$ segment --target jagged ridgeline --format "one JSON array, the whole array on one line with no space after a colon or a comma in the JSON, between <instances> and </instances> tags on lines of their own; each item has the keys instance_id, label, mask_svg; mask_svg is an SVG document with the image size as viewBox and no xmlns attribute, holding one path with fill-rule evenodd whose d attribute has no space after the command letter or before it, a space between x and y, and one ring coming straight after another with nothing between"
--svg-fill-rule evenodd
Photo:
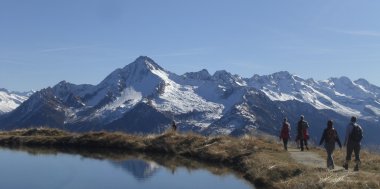
<instances>
[{"instance_id":1,"label":"jagged ridgeline","mask_svg":"<svg viewBox=\"0 0 380 189\"><path fill-rule=\"evenodd\" d=\"M205 134L222 134L239 135L252 132L261 131L277 135L283 117L288 117L293 129L301 113L311 125L310 133L313 140L319 138L328 119L334 119L336 127L341 136L350 116L355 115L359 117L359 122L364 128L364 144L380 144L380 139L374 134L380 132L379 120L380 112L380 88L363 79L352 81L348 77L332 78L322 81L316 81L312 79L304 79L286 72L280 72L263 76L255 75L250 78L243 78L225 71L217 71L212 75L206 70L178 75L167 71L148 57L142 56L123 68L116 69L97 85L78 85L62 81L53 87L45 88L17 101L17 104L1 111L0 124L1 129L6 130L39 126L45 126L75 131L89 131L98 130L121 131L133 133L159 133L168 128L172 120L176 120L179 130L184 131L193 131ZM1 93L1 99L0 104L2 109L6 98L5 93Z\"/></svg>"}]
</instances>

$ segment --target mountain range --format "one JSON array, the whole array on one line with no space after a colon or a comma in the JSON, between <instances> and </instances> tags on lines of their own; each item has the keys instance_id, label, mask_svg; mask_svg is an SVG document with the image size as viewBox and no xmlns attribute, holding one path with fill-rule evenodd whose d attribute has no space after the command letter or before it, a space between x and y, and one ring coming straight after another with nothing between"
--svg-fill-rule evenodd
<instances>
[{"instance_id":1,"label":"mountain range","mask_svg":"<svg viewBox=\"0 0 380 189\"><path fill-rule=\"evenodd\" d=\"M116 69L97 85L82 84L78 85L63 81L53 86L35 92L31 95L18 96L4 90L0 90L0 114L0 129L7 130L40 126L45 126L74 131L94 131L98 130L119 131L134 133L160 133L167 129L174 119L181 131L192 131L210 135L219 134L238 135L255 132L264 132L277 135L284 117L288 118L294 130L300 115L304 115L310 126L310 133L314 141L318 140L328 119L333 119L342 138L346 126L351 116L357 116L364 129L365 139L364 144L380 144L380 139L376 135L380 130L379 120L380 114L380 87L374 85L363 79L353 81L346 77L332 78L321 81L316 81L312 79L304 79L285 71L263 76L257 75L247 78L232 74L224 70L215 72L212 76L206 69L196 72L189 72L182 75L178 75L164 69L147 56L141 56L123 68ZM4 102L12 105L3 106ZM12 101L2 99L12 99Z\"/></svg>"}]
</instances>

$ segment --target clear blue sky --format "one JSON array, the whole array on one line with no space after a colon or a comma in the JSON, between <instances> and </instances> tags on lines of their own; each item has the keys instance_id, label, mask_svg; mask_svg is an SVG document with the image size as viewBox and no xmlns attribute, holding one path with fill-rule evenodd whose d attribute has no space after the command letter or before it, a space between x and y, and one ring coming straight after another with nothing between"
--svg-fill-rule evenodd
<instances>
[{"instance_id":1,"label":"clear blue sky","mask_svg":"<svg viewBox=\"0 0 380 189\"><path fill-rule=\"evenodd\" d=\"M54 85L62 80L80 84L85 83L96 84L106 77L110 72L131 62L140 55L148 55L166 69L178 74L188 71L196 71L205 68L212 72L222 69L250 78L253 74L268 74L279 71L285 70L305 78L326 79L332 76L347 76L353 79L364 78L375 84L380 86L380 1L372 0L319 0L315 1L297 0L168 0L138 0L132 1L120 0L0 0L0 87L18 91L35 90Z\"/></svg>"}]
</instances>

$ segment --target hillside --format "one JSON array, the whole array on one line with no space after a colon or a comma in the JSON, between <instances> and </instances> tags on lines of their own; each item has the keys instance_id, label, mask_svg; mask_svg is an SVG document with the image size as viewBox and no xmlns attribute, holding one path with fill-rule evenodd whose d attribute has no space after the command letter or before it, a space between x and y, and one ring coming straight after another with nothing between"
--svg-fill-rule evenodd
<instances>
[{"instance_id":1,"label":"hillside","mask_svg":"<svg viewBox=\"0 0 380 189\"><path fill-rule=\"evenodd\" d=\"M88 151L98 151L107 155L107 152L114 154L121 153L148 153L163 154L191 159L196 161L221 164L241 174L245 179L253 184L258 188L380 188L380 179L379 168L380 156L369 152L363 152L363 162L361 172L341 171L328 171L324 168L306 166L294 160L288 152L282 150L281 144L270 137L258 136L246 136L238 138L223 136L207 137L194 134L181 134L169 132L159 135L129 135L121 133L93 132L80 134L50 129L31 129L27 130L18 130L0 133L0 145L4 147L15 148L36 148L65 149L65 151L71 151L68 149L77 149L79 154L81 150ZM316 154L324 154L322 149L318 148L314 148L310 150ZM339 152L335 155L337 164L340 162L342 154Z\"/></svg>"}]
</instances>

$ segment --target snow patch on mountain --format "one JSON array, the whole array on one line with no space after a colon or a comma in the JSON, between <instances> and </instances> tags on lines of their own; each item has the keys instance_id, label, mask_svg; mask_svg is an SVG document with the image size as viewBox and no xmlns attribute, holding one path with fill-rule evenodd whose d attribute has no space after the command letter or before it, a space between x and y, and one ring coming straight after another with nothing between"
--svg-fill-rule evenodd
<instances>
[{"instance_id":1,"label":"snow patch on mountain","mask_svg":"<svg viewBox=\"0 0 380 189\"><path fill-rule=\"evenodd\" d=\"M354 98L367 98L368 94L346 77L334 78L328 80L317 82L311 79L306 80L284 71L268 75L260 76L255 74L249 81L249 85L264 92L272 101L284 101L295 100L311 104L318 109L330 109L340 113L340 114L350 116L354 115L359 116L361 115L361 107L351 106L345 102Z\"/></svg>"},{"instance_id":2,"label":"snow patch on mountain","mask_svg":"<svg viewBox=\"0 0 380 189\"><path fill-rule=\"evenodd\" d=\"M143 96L142 96L141 92L138 92L131 87L124 89L118 97L113 101L104 106L95 112L95 117L99 117L103 115L107 112L111 113L111 112L119 114L119 116L121 115L132 108L138 103L142 100Z\"/></svg>"},{"instance_id":3,"label":"snow patch on mountain","mask_svg":"<svg viewBox=\"0 0 380 189\"><path fill-rule=\"evenodd\" d=\"M223 113L229 110L235 104L242 101L243 96L246 91L245 89L246 81L241 77L230 73L225 71L217 71L212 77L207 70L202 70L198 72L192 72L184 74L180 80L176 82L182 85L189 85L193 87L193 92L207 101L223 105Z\"/></svg>"},{"instance_id":4,"label":"snow patch on mountain","mask_svg":"<svg viewBox=\"0 0 380 189\"><path fill-rule=\"evenodd\" d=\"M152 99L152 105L159 110L163 112L168 112L174 116L184 114L202 114L202 121L189 119L185 121L189 124L199 127L205 127L209 125L209 124L222 116L222 112L225 107L221 104L206 100L206 99L196 93L198 85L189 85L182 82L178 77L174 76L169 73L164 74L160 72L156 75L160 74L160 76L163 81L159 86L158 91L158 95ZM199 85L203 82L198 82Z\"/></svg>"},{"instance_id":5,"label":"snow patch on mountain","mask_svg":"<svg viewBox=\"0 0 380 189\"><path fill-rule=\"evenodd\" d=\"M24 93L16 92L12 92L5 89L0 89L0 114L6 113L11 111L15 109L23 102L29 98L29 96L34 92L22 92Z\"/></svg>"},{"instance_id":6,"label":"snow patch on mountain","mask_svg":"<svg viewBox=\"0 0 380 189\"><path fill-rule=\"evenodd\" d=\"M154 106L163 111L170 112L177 114L185 113L193 111L199 111L203 112L207 111L214 112L218 113L220 109L223 109L223 106L216 103L211 102L207 101L194 93L193 86L182 86L174 82L166 82L164 92L157 97L154 101Z\"/></svg>"},{"instance_id":7,"label":"snow patch on mountain","mask_svg":"<svg viewBox=\"0 0 380 189\"><path fill-rule=\"evenodd\" d=\"M243 86L246 86L247 84L245 80L241 77L238 75L233 75L230 73L224 70L219 70L221 71L216 71L212 77L212 81L213 80L223 85Z\"/></svg>"},{"instance_id":8,"label":"snow patch on mountain","mask_svg":"<svg viewBox=\"0 0 380 189\"><path fill-rule=\"evenodd\" d=\"M375 116L380 117L380 108L372 106L373 105L365 105L365 107L364 111L365 111Z\"/></svg>"}]
</instances>

